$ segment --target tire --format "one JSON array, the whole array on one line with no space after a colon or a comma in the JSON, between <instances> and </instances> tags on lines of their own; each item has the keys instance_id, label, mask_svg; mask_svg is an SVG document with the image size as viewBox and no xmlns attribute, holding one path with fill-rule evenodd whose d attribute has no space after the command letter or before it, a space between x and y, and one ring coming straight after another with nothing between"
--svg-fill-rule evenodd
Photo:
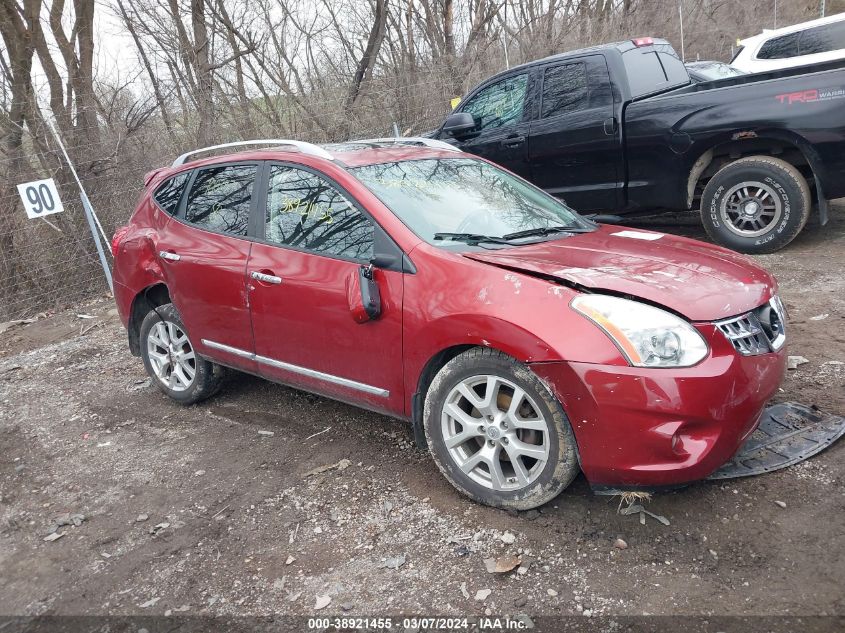
<instances>
[{"instance_id":1,"label":"tire","mask_svg":"<svg viewBox=\"0 0 845 633\"><path fill-rule=\"evenodd\" d=\"M730 163L715 174L704 189L701 205L701 217L705 230L712 240L725 247L747 254L762 254L775 252L790 243L803 228L809 217L811 206L810 190L806 179L794 166L780 159L763 156L750 156Z\"/></svg>"},{"instance_id":2,"label":"tire","mask_svg":"<svg viewBox=\"0 0 845 633\"><path fill-rule=\"evenodd\" d=\"M225 372L224 368L209 361L195 353L180 316L174 305L169 303L151 310L142 321L139 341L141 356L146 370L154 384L164 393L177 402L186 405L193 404L213 396L221 387Z\"/></svg>"},{"instance_id":3,"label":"tire","mask_svg":"<svg viewBox=\"0 0 845 633\"><path fill-rule=\"evenodd\" d=\"M473 348L452 359L435 376L426 394L423 414L425 434L432 457L442 473L456 489L479 503L508 510L527 510L549 502L568 486L580 471L574 434L561 406L537 376L524 365L499 351L486 348ZM516 417L510 413L517 390L522 390ZM495 390L495 400L487 396L490 389ZM473 399L466 395L471 388Z\"/></svg>"}]
</instances>

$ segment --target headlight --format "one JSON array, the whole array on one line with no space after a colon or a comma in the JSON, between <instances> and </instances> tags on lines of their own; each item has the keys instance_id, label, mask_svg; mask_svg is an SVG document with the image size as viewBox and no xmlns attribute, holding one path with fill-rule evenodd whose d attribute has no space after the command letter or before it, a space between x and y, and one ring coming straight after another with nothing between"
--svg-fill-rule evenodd
<instances>
[{"instance_id":1,"label":"headlight","mask_svg":"<svg viewBox=\"0 0 845 633\"><path fill-rule=\"evenodd\" d=\"M694 365L707 355L708 349L706 342L695 328L688 322L666 311L638 302L606 295L579 295L570 303L574 309L595 323L613 340L631 365L643 367L685 367Z\"/></svg>"}]
</instances>

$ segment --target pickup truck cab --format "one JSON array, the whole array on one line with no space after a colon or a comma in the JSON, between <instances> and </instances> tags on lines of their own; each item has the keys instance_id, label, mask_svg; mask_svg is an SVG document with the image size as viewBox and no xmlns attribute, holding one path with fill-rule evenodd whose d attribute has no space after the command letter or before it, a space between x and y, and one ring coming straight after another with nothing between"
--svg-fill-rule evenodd
<instances>
[{"instance_id":1,"label":"pickup truck cab","mask_svg":"<svg viewBox=\"0 0 845 633\"><path fill-rule=\"evenodd\" d=\"M818 66L815 72L793 69L693 84L684 65L667 41L643 38L560 54L519 66L488 79L469 94L432 135L497 163L526 178L580 212L610 212L624 214L661 209L699 209L707 233L720 244L745 253L770 253L788 244L805 225L815 199L819 204L822 224L827 220L827 199L845 196L845 63L837 62Z\"/></svg>"}]
</instances>

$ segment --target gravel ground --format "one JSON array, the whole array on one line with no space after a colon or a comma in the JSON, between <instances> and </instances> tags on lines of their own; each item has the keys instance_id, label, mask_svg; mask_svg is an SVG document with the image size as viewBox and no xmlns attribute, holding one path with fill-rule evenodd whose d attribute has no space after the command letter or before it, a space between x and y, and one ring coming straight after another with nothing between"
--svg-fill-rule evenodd
<instances>
[{"instance_id":1,"label":"gravel ground","mask_svg":"<svg viewBox=\"0 0 845 633\"><path fill-rule=\"evenodd\" d=\"M540 511L510 514L474 504L454 492L426 455L416 450L407 424L244 375L234 375L216 398L188 409L175 405L148 383L140 360L129 356L124 333L107 300L99 300L0 334L0 615L284 615L288 614L591 615L844 615L845 441L802 464L768 475L723 483L705 482L654 497L647 508L671 521L669 526L617 514L618 499L594 496L582 478ZM758 259L778 276L791 318L790 352L810 361L788 374L778 399L814 404L831 413L845 414L845 206L839 205L829 228L811 225L789 249ZM487 573L484 558L514 557L522 563L506 574ZM702 238L691 217L673 230ZM639 225L664 228L662 219Z\"/></svg>"}]
</instances>

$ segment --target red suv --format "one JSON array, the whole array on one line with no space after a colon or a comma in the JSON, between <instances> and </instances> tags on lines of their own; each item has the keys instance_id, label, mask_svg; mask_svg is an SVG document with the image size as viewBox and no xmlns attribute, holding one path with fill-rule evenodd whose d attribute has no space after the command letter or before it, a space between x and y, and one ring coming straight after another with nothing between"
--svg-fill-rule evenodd
<instances>
[{"instance_id":1,"label":"red suv","mask_svg":"<svg viewBox=\"0 0 845 633\"><path fill-rule=\"evenodd\" d=\"M294 141L261 141L271 147L188 162L192 153L147 176L146 189L130 222L115 235L115 296L132 348L159 388L179 403L194 403L215 394L228 367L411 421L419 444L427 444L438 467L454 486L477 501L504 508L527 509L552 500L581 470L594 488L623 490L671 486L706 477L729 459L754 429L767 402L781 382L785 364L785 318L774 278L744 256L690 239L596 224L508 171L432 139L379 139L321 146Z\"/></svg>"}]
</instances>

